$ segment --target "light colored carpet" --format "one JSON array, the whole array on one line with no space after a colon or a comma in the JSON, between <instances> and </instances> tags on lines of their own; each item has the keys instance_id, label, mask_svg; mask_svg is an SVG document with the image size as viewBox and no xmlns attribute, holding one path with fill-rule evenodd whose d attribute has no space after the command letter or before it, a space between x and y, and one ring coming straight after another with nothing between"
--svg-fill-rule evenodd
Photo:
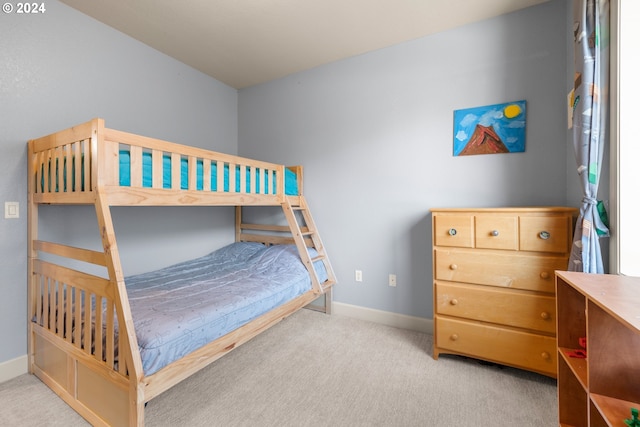
<instances>
[{"instance_id":1,"label":"light colored carpet","mask_svg":"<svg viewBox=\"0 0 640 427\"><path fill-rule=\"evenodd\" d=\"M329 316L308 310L302 310L150 402L146 409L146 426L456 426L535 426L545 427L557 425L556 380L521 370L481 363L472 359L443 355L437 362L431 358L432 336L336 315ZM0 385L0 425L17 426L87 426L86 422L35 377L25 374Z\"/></svg>"}]
</instances>

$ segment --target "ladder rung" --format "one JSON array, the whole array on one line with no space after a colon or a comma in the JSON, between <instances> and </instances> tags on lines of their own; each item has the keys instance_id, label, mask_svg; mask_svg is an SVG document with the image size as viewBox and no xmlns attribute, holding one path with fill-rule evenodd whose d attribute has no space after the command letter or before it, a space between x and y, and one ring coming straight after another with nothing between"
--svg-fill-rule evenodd
<instances>
[{"instance_id":1,"label":"ladder rung","mask_svg":"<svg viewBox=\"0 0 640 427\"><path fill-rule=\"evenodd\" d=\"M320 284L322 288L323 291L330 288L331 287L337 282L330 280L329 279L324 282Z\"/></svg>"},{"instance_id":2,"label":"ladder rung","mask_svg":"<svg viewBox=\"0 0 640 427\"><path fill-rule=\"evenodd\" d=\"M320 261L325 259L327 257L324 255L320 255L311 259L311 262L314 263L317 261Z\"/></svg>"}]
</instances>

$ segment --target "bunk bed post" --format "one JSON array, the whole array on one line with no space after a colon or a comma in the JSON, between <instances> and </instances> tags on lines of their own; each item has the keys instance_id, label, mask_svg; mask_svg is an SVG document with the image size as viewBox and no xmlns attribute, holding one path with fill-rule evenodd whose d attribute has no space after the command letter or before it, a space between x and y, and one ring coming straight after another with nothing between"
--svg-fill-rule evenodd
<instances>
[{"instance_id":1,"label":"bunk bed post","mask_svg":"<svg viewBox=\"0 0 640 427\"><path fill-rule=\"evenodd\" d=\"M241 240L242 228L242 207L240 206L235 206L235 242L240 242Z\"/></svg>"},{"instance_id":2,"label":"bunk bed post","mask_svg":"<svg viewBox=\"0 0 640 427\"><path fill-rule=\"evenodd\" d=\"M141 384L141 380L144 374L128 298L118 250L110 207L104 194L103 185L107 182L114 182L112 175L114 171L106 169L106 165L114 163L105 161L111 155L112 145L104 143L104 119L94 119L93 123L91 147L92 157L92 169L97 173L92 173L92 184L95 191L95 209L106 261L106 265L110 283L113 288L115 296L117 319L119 327L119 357L121 365L119 370L129 376L129 426L144 426L144 390Z\"/></svg>"},{"instance_id":3,"label":"bunk bed post","mask_svg":"<svg viewBox=\"0 0 640 427\"><path fill-rule=\"evenodd\" d=\"M28 279L27 297L28 305L27 309L28 333L28 338L27 342L28 348L28 372L34 374L34 361L35 353L34 334L31 320L35 314L35 294L36 278L34 274L34 261L37 257L37 252L34 247L34 241L38 239L38 207L34 200L34 193L36 189L35 181L33 141L29 141L28 148L27 164L28 170L28 266Z\"/></svg>"},{"instance_id":4,"label":"bunk bed post","mask_svg":"<svg viewBox=\"0 0 640 427\"><path fill-rule=\"evenodd\" d=\"M303 167L302 165L299 165L295 166L291 166L287 168L294 172L296 179L298 191L298 195L302 196L304 194L303 175L304 177L303 171Z\"/></svg>"},{"instance_id":5,"label":"bunk bed post","mask_svg":"<svg viewBox=\"0 0 640 427\"><path fill-rule=\"evenodd\" d=\"M120 361L125 364L125 368L120 368L121 371L128 370L129 386L129 418L131 426L144 425L144 394L140 384L143 376L143 369L126 289L118 251L110 208L105 202L98 187L96 198L96 211L98 223L105 253L107 268L110 282L114 289L120 341L119 352Z\"/></svg>"},{"instance_id":6,"label":"bunk bed post","mask_svg":"<svg viewBox=\"0 0 640 427\"><path fill-rule=\"evenodd\" d=\"M105 147L98 142L104 141L104 136L105 130L104 119L97 118L92 120L92 134L90 148L91 156L90 160L91 164L91 179L90 186L91 190L96 190L100 184L104 184L103 169L106 158L99 162L100 154L105 155L107 153L99 153L98 150Z\"/></svg>"}]
</instances>

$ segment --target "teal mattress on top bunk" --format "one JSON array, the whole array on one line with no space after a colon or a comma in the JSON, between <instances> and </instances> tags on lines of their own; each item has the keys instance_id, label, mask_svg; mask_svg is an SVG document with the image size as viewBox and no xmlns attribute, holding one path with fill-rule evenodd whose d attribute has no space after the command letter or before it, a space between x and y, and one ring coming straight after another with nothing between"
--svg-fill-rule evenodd
<instances>
[{"instance_id":1,"label":"teal mattress on top bunk","mask_svg":"<svg viewBox=\"0 0 640 427\"><path fill-rule=\"evenodd\" d=\"M256 169L254 179L256 186L254 193L261 194L276 194L276 179L274 174L269 180L267 171ZM131 187L131 165L130 154L128 150L120 150L119 155L119 186ZM221 191L230 192L229 171L229 164L224 164L224 186L223 190L218 190L217 163L211 162L211 180L210 185L211 191ZM152 154L144 151L143 156L142 187L147 188L152 188ZM285 167L285 195L299 195L296 173ZM171 188L172 179L171 156L164 154L162 164L162 186L166 189ZM180 162L180 189L184 190L188 189L188 159L183 157ZM198 159L196 165L196 190L204 190L203 178L204 160ZM236 167L234 192L241 192L241 179L240 165ZM244 192L251 193L250 183L251 171L247 167L246 172L246 187ZM71 164L72 178L72 188L75 189L75 157ZM66 181L67 168L63 167L63 192L68 191ZM55 178L55 192L59 191L58 184L58 163L56 159ZM42 170L40 186L41 190L45 190L44 170ZM48 191L52 191L52 174L49 170ZM82 166L82 176L84 177L84 161ZM84 190L84 178L81 183ZM66 167L66 157L63 163ZM260 188L262 184L266 189ZM259 179L261 173L263 179Z\"/></svg>"},{"instance_id":2,"label":"teal mattress on top bunk","mask_svg":"<svg viewBox=\"0 0 640 427\"><path fill-rule=\"evenodd\" d=\"M276 179L274 174L270 183L266 171L255 170L256 193L267 194L275 194ZM131 168L129 151L120 150L119 157L120 186L131 186L130 172ZM144 152L143 159L142 187L152 187L152 158L151 153ZM295 173L285 167L285 195L298 195L297 179ZM171 162L171 156L164 154L163 159L163 172L162 176L163 188L171 188L172 177ZM188 159L183 157L180 163L180 176L181 189L188 189ZM203 178L204 160L198 159L196 165L196 190L204 190ZM211 191L220 191L217 187L217 162L211 162L211 180L210 185ZM229 173L229 164L224 164L224 192L230 192ZM236 166L235 181L235 192L241 192L240 166ZM247 167L246 174L246 187L245 192L250 193L250 178L251 172ZM266 191L259 187L261 183L267 186ZM263 176L262 180L258 179L261 172Z\"/></svg>"}]
</instances>

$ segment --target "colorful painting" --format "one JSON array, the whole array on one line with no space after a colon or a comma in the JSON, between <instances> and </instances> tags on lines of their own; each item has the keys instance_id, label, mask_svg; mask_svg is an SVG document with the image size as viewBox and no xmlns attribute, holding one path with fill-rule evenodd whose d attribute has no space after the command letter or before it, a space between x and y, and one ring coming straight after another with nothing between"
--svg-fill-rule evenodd
<instances>
[{"instance_id":1,"label":"colorful painting","mask_svg":"<svg viewBox=\"0 0 640 427\"><path fill-rule=\"evenodd\" d=\"M454 156L525 152L526 100L513 102L458 110L454 110L454 131L453 152Z\"/></svg>"}]
</instances>

